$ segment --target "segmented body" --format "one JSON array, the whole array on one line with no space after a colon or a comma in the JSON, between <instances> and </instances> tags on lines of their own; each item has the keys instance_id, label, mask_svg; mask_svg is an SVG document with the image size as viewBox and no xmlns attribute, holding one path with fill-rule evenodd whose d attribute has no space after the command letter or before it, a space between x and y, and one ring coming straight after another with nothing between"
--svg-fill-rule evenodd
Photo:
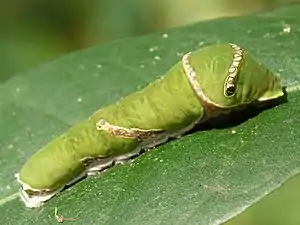
<instances>
[{"instance_id":1,"label":"segmented body","mask_svg":"<svg viewBox=\"0 0 300 225\"><path fill-rule=\"evenodd\" d=\"M201 54L196 52L187 54L161 78L143 89L124 98L117 103L103 108L94 113L90 118L74 126L64 134L49 143L31 157L23 167L17 177L22 186L20 191L22 199L28 207L37 207L63 189L64 187L87 175L91 175L109 166L113 163L127 159L139 153L142 149L150 148L167 141L169 137L176 137L181 135L193 128L195 124L200 123L212 116L217 116L221 113L226 113L233 107L249 103L246 99L238 104L224 101L224 104L213 100L203 90L206 81L200 78L206 74L197 74L197 66L192 66L190 58L192 54ZM225 58L213 58L208 64L200 59L196 64L202 63L202 67L206 65L209 72L224 74L218 79L213 75L209 81L216 79L215 86L219 91L219 82L222 86L222 97L234 95L236 90L238 70L244 55L240 47L232 45L217 45L223 50ZM212 71L217 68L221 71ZM221 60L222 64L216 65Z\"/></svg>"}]
</instances>

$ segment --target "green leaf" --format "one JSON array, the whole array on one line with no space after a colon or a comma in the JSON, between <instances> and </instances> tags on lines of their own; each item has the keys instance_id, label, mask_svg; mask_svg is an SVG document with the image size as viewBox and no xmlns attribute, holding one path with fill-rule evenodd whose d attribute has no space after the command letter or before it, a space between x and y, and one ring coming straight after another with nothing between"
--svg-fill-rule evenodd
<instances>
[{"instance_id":1,"label":"green leaf","mask_svg":"<svg viewBox=\"0 0 300 225\"><path fill-rule=\"evenodd\" d=\"M84 180L64 191L39 209L26 209L17 196L18 186L13 176L32 153L75 123L87 117L100 107L113 103L123 96L143 87L170 68L184 53L212 43L221 42L229 42L238 44L258 58L274 71L282 76L285 85L298 85L300 80L299 71L299 31L300 19L294 9L300 6L292 6L270 13L237 18L220 19L191 25L143 37L127 39L91 48L71 54L21 75L13 77L0 85L0 144L0 164L2 171L0 175L0 224L56 224L53 208L58 207L58 213L66 217L79 218L74 224L202 224L217 224L225 221L241 212L294 175L300 170L299 131L300 90L288 94L288 102L266 111L232 128L206 130L193 133L160 146L123 165L114 166L101 174Z\"/></svg>"},{"instance_id":2,"label":"green leaf","mask_svg":"<svg viewBox=\"0 0 300 225\"><path fill-rule=\"evenodd\" d=\"M286 182L285 182L283 186L279 188L250 207L243 213L229 221L224 224L228 225L280 225L284 224L291 225L296 225L300 223L299 211L300 203L300 194L299 190L300 180L300 174L294 176Z\"/></svg>"}]
</instances>

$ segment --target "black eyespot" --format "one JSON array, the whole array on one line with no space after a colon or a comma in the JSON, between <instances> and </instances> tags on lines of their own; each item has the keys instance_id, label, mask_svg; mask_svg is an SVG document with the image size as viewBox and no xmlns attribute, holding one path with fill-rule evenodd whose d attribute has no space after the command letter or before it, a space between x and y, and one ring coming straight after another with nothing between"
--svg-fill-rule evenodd
<instances>
[{"instance_id":1,"label":"black eyespot","mask_svg":"<svg viewBox=\"0 0 300 225\"><path fill-rule=\"evenodd\" d=\"M228 96L232 96L234 94L236 89L234 85L229 85L228 87L227 85L226 92L227 97Z\"/></svg>"}]
</instances>

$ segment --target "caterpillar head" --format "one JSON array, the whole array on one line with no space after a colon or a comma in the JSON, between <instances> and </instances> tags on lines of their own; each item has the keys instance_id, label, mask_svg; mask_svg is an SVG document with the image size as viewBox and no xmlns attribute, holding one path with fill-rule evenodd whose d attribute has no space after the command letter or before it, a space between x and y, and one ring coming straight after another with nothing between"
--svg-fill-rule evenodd
<instances>
[{"instance_id":1,"label":"caterpillar head","mask_svg":"<svg viewBox=\"0 0 300 225\"><path fill-rule=\"evenodd\" d=\"M225 108L231 108L237 106L248 104L255 101L264 101L274 99L284 95L281 84L281 79L260 63L253 58L249 53L245 52L238 46L234 44L219 44L206 47L184 56L183 59L183 68L196 92L204 101L218 107Z\"/></svg>"}]
</instances>

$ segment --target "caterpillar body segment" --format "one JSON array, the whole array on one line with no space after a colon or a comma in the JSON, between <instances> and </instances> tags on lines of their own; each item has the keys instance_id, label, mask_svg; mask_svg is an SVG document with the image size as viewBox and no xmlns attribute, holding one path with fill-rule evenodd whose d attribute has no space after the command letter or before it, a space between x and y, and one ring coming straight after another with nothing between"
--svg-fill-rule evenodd
<instances>
[{"instance_id":1,"label":"caterpillar body segment","mask_svg":"<svg viewBox=\"0 0 300 225\"><path fill-rule=\"evenodd\" d=\"M20 191L21 198L27 207L33 208L38 207L69 185L88 175L93 175L113 164L127 159L139 154L141 150L151 148L166 141L171 137L179 137L196 125L205 121L210 118L215 117L256 101L264 101L276 98L283 95L280 78L274 74L250 55L235 44L216 44L188 53L163 76L147 86L142 90L136 92L124 98L118 102L100 109L87 119L75 125L63 134L51 141L30 157L16 177L21 186Z\"/></svg>"}]
</instances>

